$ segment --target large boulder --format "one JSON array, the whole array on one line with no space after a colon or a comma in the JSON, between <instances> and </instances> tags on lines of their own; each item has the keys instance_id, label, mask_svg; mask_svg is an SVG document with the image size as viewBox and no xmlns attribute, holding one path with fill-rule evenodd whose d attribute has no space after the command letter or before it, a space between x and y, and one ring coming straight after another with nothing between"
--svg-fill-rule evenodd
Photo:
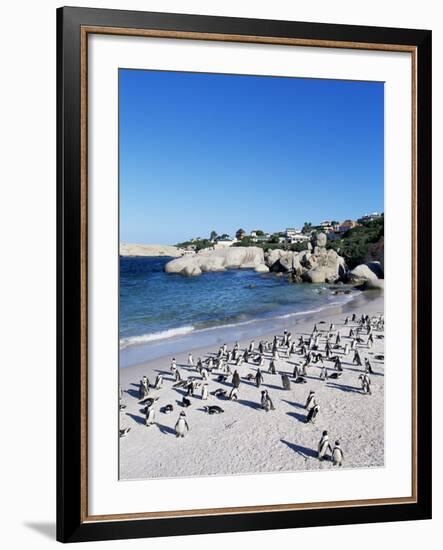
<instances>
[{"instance_id":1,"label":"large boulder","mask_svg":"<svg viewBox=\"0 0 443 550\"><path fill-rule=\"evenodd\" d=\"M229 247L231 248L211 250L206 249L202 250L197 254L190 256L185 256L173 260L167 263L164 268L167 273L179 273L185 275L192 276L199 275L203 272L216 272L231 268L245 268L254 269L259 266L264 266L264 257L263 250L258 247Z\"/></svg>"},{"instance_id":2,"label":"large boulder","mask_svg":"<svg viewBox=\"0 0 443 550\"><path fill-rule=\"evenodd\" d=\"M264 264L258 264L254 269L255 272L260 273L269 273L269 267Z\"/></svg>"},{"instance_id":3,"label":"large boulder","mask_svg":"<svg viewBox=\"0 0 443 550\"><path fill-rule=\"evenodd\" d=\"M352 284L363 284L367 281L379 279L374 272L367 264L360 264L355 268L348 273L348 281Z\"/></svg>"}]
</instances>

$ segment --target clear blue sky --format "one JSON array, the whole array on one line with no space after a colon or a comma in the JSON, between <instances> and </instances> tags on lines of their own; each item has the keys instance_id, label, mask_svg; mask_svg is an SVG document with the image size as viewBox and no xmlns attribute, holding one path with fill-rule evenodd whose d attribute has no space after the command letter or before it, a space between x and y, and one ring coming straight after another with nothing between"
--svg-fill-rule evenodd
<instances>
[{"instance_id":1,"label":"clear blue sky","mask_svg":"<svg viewBox=\"0 0 443 550\"><path fill-rule=\"evenodd\" d=\"M356 218L368 212L384 210L384 83L151 71L119 69L120 94L120 215L121 241L128 242L174 244L192 237L208 237L211 230L232 235L240 226L246 230L259 229L272 232L295 226L300 228L306 220L315 224L326 219Z\"/></svg>"}]
</instances>

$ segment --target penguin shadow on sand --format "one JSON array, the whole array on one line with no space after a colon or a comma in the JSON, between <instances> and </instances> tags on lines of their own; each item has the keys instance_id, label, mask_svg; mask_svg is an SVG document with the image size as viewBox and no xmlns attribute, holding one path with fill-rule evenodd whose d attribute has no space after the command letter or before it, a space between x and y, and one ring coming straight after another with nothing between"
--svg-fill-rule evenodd
<instances>
[{"instance_id":1,"label":"penguin shadow on sand","mask_svg":"<svg viewBox=\"0 0 443 550\"><path fill-rule=\"evenodd\" d=\"M317 452L313 449L287 441L283 439L279 440L284 444L286 445L292 450L300 455L304 458L306 459L313 458L317 458Z\"/></svg>"},{"instance_id":2,"label":"penguin shadow on sand","mask_svg":"<svg viewBox=\"0 0 443 550\"><path fill-rule=\"evenodd\" d=\"M340 390L344 392L353 393L362 393L360 389L360 388L344 384L339 384L331 382L327 382L326 387L327 387Z\"/></svg>"},{"instance_id":3,"label":"penguin shadow on sand","mask_svg":"<svg viewBox=\"0 0 443 550\"><path fill-rule=\"evenodd\" d=\"M288 405L299 408L304 409L304 405L301 403L291 401L285 400L287 399L282 399L281 401L288 404Z\"/></svg>"},{"instance_id":4,"label":"penguin shadow on sand","mask_svg":"<svg viewBox=\"0 0 443 550\"><path fill-rule=\"evenodd\" d=\"M238 399L237 402L239 404L256 410L261 409L261 405L259 403L244 399Z\"/></svg>"},{"instance_id":5,"label":"penguin shadow on sand","mask_svg":"<svg viewBox=\"0 0 443 550\"><path fill-rule=\"evenodd\" d=\"M145 419L141 416L130 413L126 413L127 417L128 416L137 423L143 425L145 424Z\"/></svg>"},{"instance_id":6,"label":"penguin shadow on sand","mask_svg":"<svg viewBox=\"0 0 443 550\"><path fill-rule=\"evenodd\" d=\"M139 390L138 390L129 389L125 390L125 394L126 393L132 397L138 399L139 397Z\"/></svg>"},{"instance_id":7,"label":"penguin shadow on sand","mask_svg":"<svg viewBox=\"0 0 443 550\"><path fill-rule=\"evenodd\" d=\"M306 421L307 415L298 413L296 412L287 412L286 414L291 417L294 418L300 422L305 423L306 423Z\"/></svg>"},{"instance_id":8,"label":"penguin shadow on sand","mask_svg":"<svg viewBox=\"0 0 443 550\"><path fill-rule=\"evenodd\" d=\"M156 422L157 427L162 434L169 435L175 435L175 429L172 428L168 426Z\"/></svg>"}]
</instances>

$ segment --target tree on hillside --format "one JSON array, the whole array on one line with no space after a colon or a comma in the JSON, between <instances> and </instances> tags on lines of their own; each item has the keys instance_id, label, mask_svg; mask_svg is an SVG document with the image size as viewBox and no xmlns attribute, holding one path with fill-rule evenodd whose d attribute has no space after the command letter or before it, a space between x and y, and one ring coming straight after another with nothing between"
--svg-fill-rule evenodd
<instances>
[{"instance_id":1,"label":"tree on hillside","mask_svg":"<svg viewBox=\"0 0 443 550\"><path fill-rule=\"evenodd\" d=\"M212 230L210 234L210 240L213 241L217 238L218 235L216 231L214 230Z\"/></svg>"},{"instance_id":2,"label":"tree on hillside","mask_svg":"<svg viewBox=\"0 0 443 550\"><path fill-rule=\"evenodd\" d=\"M237 230L236 235L236 239L239 240L243 239L245 237L246 233L246 231L245 230L240 228L240 229Z\"/></svg>"},{"instance_id":3,"label":"tree on hillside","mask_svg":"<svg viewBox=\"0 0 443 550\"><path fill-rule=\"evenodd\" d=\"M302 233L305 234L309 233L312 229L312 223L310 222L305 222L302 229Z\"/></svg>"}]
</instances>

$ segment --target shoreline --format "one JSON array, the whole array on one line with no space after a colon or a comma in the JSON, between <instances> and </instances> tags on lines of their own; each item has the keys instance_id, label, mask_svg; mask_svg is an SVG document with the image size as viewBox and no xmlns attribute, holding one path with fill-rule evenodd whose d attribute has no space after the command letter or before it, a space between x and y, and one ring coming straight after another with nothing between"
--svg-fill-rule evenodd
<instances>
[{"instance_id":1,"label":"shoreline","mask_svg":"<svg viewBox=\"0 0 443 550\"><path fill-rule=\"evenodd\" d=\"M342 311L349 311L360 304L363 306L368 302L380 296L380 291L362 291L357 289L351 291L346 300L341 296L337 296L337 302L326 303L321 307L314 310L297 311L285 314L247 320L236 323L229 323L201 328L196 328L192 326L178 327L174 329L164 330L165 334L171 331L177 331L177 333L169 337L159 338L152 338L153 334L132 337L141 339L139 343L122 346L120 341L119 358L119 369L125 369L140 365L152 360L170 356L175 353L196 352L202 348L225 344L232 345L238 340L265 339L276 331L282 330L289 325L294 328L313 319L318 315L329 316ZM198 344L201 340L204 345Z\"/></svg>"},{"instance_id":2,"label":"shoreline","mask_svg":"<svg viewBox=\"0 0 443 550\"><path fill-rule=\"evenodd\" d=\"M240 367L231 366L233 372L237 368L241 377L239 401L220 400L210 393L217 388L231 389L230 376L226 382L217 382L217 370L209 377L209 399L203 402L199 393L192 399L192 406L183 410L180 403L185 390L173 387L174 380L169 368L172 356L163 356L140 364L119 368L119 379L123 394L122 403L127 406L120 415L120 428L130 427L131 431L120 442L120 480L238 474L325 469L333 467L330 461L320 462L316 457L316 449L323 429L329 430L331 443L340 438L346 459L344 468L379 467L384 466L384 361L375 361L375 355L384 354L384 340L377 340L370 351L363 345L359 351L362 357L371 358L375 373L372 377L372 396L361 394L358 378L363 369L352 364L352 355L343 359L343 373L339 380L323 382L319 378L320 369L314 365L308 368L307 383L298 385L291 382L290 390L283 390L280 374L286 373L291 377L297 355L282 360L277 375L268 374L269 356L263 368L264 378L263 388L268 389L277 409L266 414L260 407L260 390L244 378L249 373L255 373L257 367L246 362ZM311 333L314 324L323 321L326 328L332 321L345 336L344 318L352 313L374 315L384 314L384 295L378 291L365 291L344 304L288 321L286 329L292 333L294 340ZM159 397L156 403L156 425L145 427L143 410L138 401L138 382L144 374L153 382L158 374L163 375L163 386L158 390L151 389L149 396ZM317 423L306 425L304 403L310 390L315 390L321 409ZM174 425L181 410L185 411L191 428L186 438L177 440L174 433ZM187 368L187 356L189 349L175 355L182 377L193 376L200 377L196 370ZM219 345L193 347L194 359L207 357L217 352ZM219 405L225 410L223 414L210 416L204 412L204 405ZM166 404L173 404L174 410L169 416L159 411ZM240 349L245 349L251 338L239 339ZM275 332L258 338L269 340ZM220 342L232 347L235 340ZM332 373L332 364L327 363L328 370Z\"/></svg>"}]
</instances>

